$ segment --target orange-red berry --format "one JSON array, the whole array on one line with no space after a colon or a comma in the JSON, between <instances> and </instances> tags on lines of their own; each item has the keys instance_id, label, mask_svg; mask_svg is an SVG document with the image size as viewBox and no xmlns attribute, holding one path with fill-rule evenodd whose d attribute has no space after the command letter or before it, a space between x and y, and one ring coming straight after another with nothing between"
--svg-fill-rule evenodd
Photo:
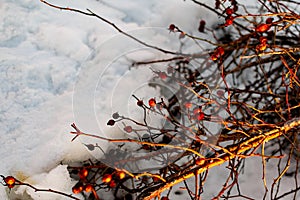
<instances>
[{"instance_id":1,"label":"orange-red berry","mask_svg":"<svg viewBox=\"0 0 300 200\"><path fill-rule=\"evenodd\" d=\"M89 173L87 169L84 168L82 169L78 172L79 177L82 181L84 179L88 176L88 172Z\"/></svg>"},{"instance_id":2,"label":"orange-red berry","mask_svg":"<svg viewBox=\"0 0 300 200\"><path fill-rule=\"evenodd\" d=\"M205 114L202 112L198 113L195 115L195 117L198 121L199 119L199 121L204 119L205 118Z\"/></svg>"},{"instance_id":3,"label":"orange-red berry","mask_svg":"<svg viewBox=\"0 0 300 200\"><path fill-rule=\"evenodd\" d=\"M216 54L219 56L223 56L225 51L224 52L224 48L220 46L220 48L219 46L216 50Z\"/></svg>"},{"instance_id":4,"label":"orange-red berry","mask_svg":"<svg viewBox=\"0 0 300 200\"><path fill-rule=\"evenodd\" d=\"M198 165L203 165L205 162L205 158L197 158L195 162L197 166Z\"/></svg>"},{"instance_id":5,"label":"orange-red berry","mask_svg":"<svg viewBox=\"0 0 300 200\"><path fill-rule=\"evenodd\" d=\"M104 174L102 178L102 182L107 183L109 183L112 179L112 175L110 174Z\"/></svg>"},{"instance_id":6,"label":"orange-red berry","mask_svg":"<svg viewBox=\"0 0 300 200\"><path fill-rule=\"evenodd\" d=\"M256 50L259 51L264 51L266 49L267 45L266 43L262 43L264 44L260 44L256 46Z\"/></svg>"},{"instance_id":7,"label":"orange-red berry","mask_svg":"<svg viewBox=\"0 0 300 200\"><path fill-rule=\"evenodd\" d=\"M215 53L211 55L211 60L216 61L218 58L216 54Z\"/></svg>"},{"instance_id":8,"label":"orange-red berry","mask_svg":"<svg viewBox=\"0 0 300 200\"><path fill-rule=\"evenodd\" d=\"M267 43L267 38L262 36L259 38L260 43L263 44Z\"/></svg>"},{"instance_id":9,"label":"orange-red berry","mask_svg":"<svg viewBox=\"0 0 300 200\"><path fill-rule=\"evenodd\" d=\"M118 177L120 180L124 178L125 178L126 174L125 172L121 171L118 172Z\"/></svg>"},{"instance_id":10,"label":"orange-red berry","mask_svg":"<svg viewBox=\"0 0 300 200\"><path fill-rule=\"evenodd\" d=\"M234 20L234 17L230 16L228 16L225 18L225 22L224 26L227 26L225 27L232 25Z\"/></svg>"},{"instance_id":11,"label":"orange-red berry","mask_svg":"<svg viewBox=\"0 0 300 200\"><path fill-rule=\"evenodd\" d=\"M153 108L154 107L156 106L156 100L153 98L151 98L148 103L149 103L149 106Z\"/></svg>"},{"instance_id":12,"label":"orange-red berry","mask_svg":"<svg viewBox=\"0 0 300 200\"><path fill-rule=\"evenodd\" d=\"M4 178L4 182L5 182L7 187L11 189L12 188L15 186L16 180L15 178L11 176L6 176L8 177Z\"/></svg>"},{"instance_id":13,"label":"orange-red berry","mask_svg":"<svg viewBox=\"0 0 300 200\"><path fill-rule=\"evenodd\" d=\"M86 184L84 187L84 191L87 192L91 192L93 190L93 186L90 184Z\"/></svg>"},{"instance_id":14,"label":"orange-red berry","mask_svg":"<svg viewBox=\"0 0 300 200\"><path fill-rule=\"evenodd\" d=\"M270 24L261 24L256 27L255 31L261 33L268 31L270 28Z\"/></svg>"},{"instance_id":15,"label":"orange-red berry","mask_svg":"<svg viewBox=\"0 0 300 200\"><path fill-rule=\"evenodd\" d=\"M81 182L77 182L79 183L75 184L75 186L73 186L72 191L74 194L78 194L82 192L83 190L83 184Z\"/></svg>"}]
</instances>

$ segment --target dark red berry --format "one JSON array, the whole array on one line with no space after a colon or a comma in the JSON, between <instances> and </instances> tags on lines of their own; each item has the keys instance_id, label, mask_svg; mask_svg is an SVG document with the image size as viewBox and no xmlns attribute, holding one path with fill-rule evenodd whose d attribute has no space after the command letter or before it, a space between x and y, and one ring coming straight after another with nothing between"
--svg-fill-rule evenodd
<instances>
[{"instance_id":1,"label":"dark red berry","mask_svg":"<svg viewBox=\"0 0 300 200\"><path fill-rule=\"evenodd\" d=\"M170 24L168 29L173 32L175 31L176 27L174 24Z\"/></svg>"},{"instance_id":2,"label":"dark red berry","mask_svg":"<svg viewBox=\"0 0 300 200\"><path fill-rule=\"evenodd\" d=\"M201 20L199 26L198 31L200 32L204 32L206 22L203 20Z\"/></svg>"},{"instance_id":3,"label":"dark red berry","mask_svg":"<svg viewBox=\"0 0 300 200\"><path fill-rule=\"evenodd\" d=\"M273 22L274 18L270 17L266 19L266 24L271 24Z\"/></svg>"},{"instance_id":4,"label":"dark red berry","mask_svg":"<svg viewBox=\"0 0 300 200\"><path fill-rule=\"evenodd\" d=\"M138 100L137 103L138 106L142 107L144 105L143 100Z\"/></svg>"},{"instance_id":5,"label":"dark red berry","mask_svg":"<svg viewBox=\"0 0 300 200\"><path fill-rule=\"evenodd\" d=\"M215 3L215 9L219 9L221 4L220 0L216 0Z\"/></svg>"},{"instance_id":6,"label":"dark red berry","mask_svg":"<svg viewBox=\"0 0 300 200\"><path fill-rule=\"evenodd\" d=\"M112 126L115 124L115 120L112 119L108 121L107 124L107 125Z\"/></svg>"}]
</instances>

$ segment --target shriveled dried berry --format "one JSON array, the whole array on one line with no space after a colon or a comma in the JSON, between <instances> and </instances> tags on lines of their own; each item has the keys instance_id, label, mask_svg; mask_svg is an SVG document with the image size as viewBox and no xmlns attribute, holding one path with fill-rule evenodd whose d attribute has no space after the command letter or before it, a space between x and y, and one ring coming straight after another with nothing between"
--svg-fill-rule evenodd
<instances>
[{"instance_id":1,"label":"shriveled dried berry","mask_svg":"<svg viewBox=\"0 0 300 200\"><path fill-rule=\"evenodd\" d=\"M174 24L170 24L168 29L173 32L175 31L176 27Z\"/></svg>"},{"instance_id":2,"label":"shriveled dried berry","mask_svg":"<svg viewBox=\"0 0 300 200\"><path fill-rule=\"evenodd\" d=\"M201 20L199 26L198 31L200 32L204 32L206 22L203 20Z\"/></svg>"},{"instance_id":3,"label":"shriveled dried berry","mask_svg":"<svg viewBox=\"0 0 300 200\"><path fill-rule=\"evenodd\" d=\"M111 119L107 122L107 125L112 126L115 124L115 120Z\"/></svg>"},{"instance_id":4,"label":"shriveled dried berry","mask_svg":"<svg viewBox=\"0 0 300 200\"><path fill-rule=\"evenodd\" d=\"M271 24L273 22L274 18L270 17L266 19L266 24Z\"/></svg>"},{"instance_id":5,"label":"shriveled dried berry","mask_svg":"<svg viewBox=\"0 0 300 200\"><path fill-rule=\"evenodd\" d=\"M128 132L126 133L131 133L133 129L132 128L131 126L125 126L124 129L124 131Z\"/></svg>"},{"instance_id":6,"label":"shriveled dried berry","mask_svg":"<svg viewBox=\"0 0 300 200\"><path fill-rule=\"evenodd\" d=\"M118 112L114 113L113 113L112 117L113 119L117 119L121 116L118 114Z\"/></svg>"}]
</instances>

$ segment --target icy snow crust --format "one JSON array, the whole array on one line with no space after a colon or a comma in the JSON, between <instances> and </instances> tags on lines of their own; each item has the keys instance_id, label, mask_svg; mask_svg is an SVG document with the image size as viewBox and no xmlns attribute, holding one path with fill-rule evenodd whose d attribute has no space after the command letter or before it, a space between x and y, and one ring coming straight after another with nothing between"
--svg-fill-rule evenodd
<instances>
[{"instance_id":1,"label":"icy snow crust","mask_svg":"<svg viewBox=\"0 0 300 200\"><path fill-rule=\"evenodd\" d=\"M89 153L79 139L71 143L70 124L75 121L79 127L90 132L103 133L107 136L116 137L114 129L109 129L104 125L112 112L121 111L131 116L137 115L128 105L133 102L130 98L131 93L126 93L126 88L134 87L139 96L147 98L159 94L153 89L140 89L135 85L146 84L149 73L140 71L138 75L133 73L126 76L128 70L125 65L114 70L111 58L115 59L124 54L124 49L120 43L109 43L117 34L114 29L96 19L69 12L60 11L46 6L37 0L1 0L0 5L0 82L0 122L1 128L0 137L2 141L0 151L1 158L0 173L4 175L12 175L23 181L33 184L40 188L52 188L63 192L70 193L74 182L70 179L65 165L60 165L61 161L65 163L84 160L93 155ZM54 4L81 9L88 8L114 22L124 30L128 31L141 30L145 34L145 27L156 27L156 29L165 29L170 23L174 23L191 34L196 31L199 19L205 18L209 24L212 17L207 12L188 1L160 0L144 1L126 1L122 0L106 1L87 0L83 1L70 1L52 0ZM258 170L256 166L259 159L249 159L249 166L255 166L247 171L241 182L249 181L249 184L242 184L242 190L254 198L262 196L262 188L261 174L257 174ZM47 193L36 193L28 188L20 187L16 193L23 199L66 199L62 197ZM126 50L126 60L118 59L126 64L131 59L151 59L157 55L138 46L139 50L135 54L134 49ZM206 190L209 200L215 193L221 178L226 178L228 172L219 169L207 184ZM13 194L9 194L5 187L0 187L0 200L18 198ZM96 68L97 63L105 68ZM126 85L122 84L126 78ZM94 98L89 98L92 93ZM288 188L289 184L283 184ZM183 199L184 195L178 198Z\"/></svg>"}]
</instances>

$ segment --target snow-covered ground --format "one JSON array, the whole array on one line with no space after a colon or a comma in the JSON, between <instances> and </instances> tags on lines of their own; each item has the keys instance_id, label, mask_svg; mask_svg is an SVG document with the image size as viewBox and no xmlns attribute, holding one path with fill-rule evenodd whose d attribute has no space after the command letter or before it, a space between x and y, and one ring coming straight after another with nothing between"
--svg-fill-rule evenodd
<instances>
[{"instance_id":1,"label":"snow-covered ground","mask_svg":"<svg viewBox=\"0 0 300 200\"><path fill-rule=\"evenodd\" d=\"M116 97L122 88L128 87L132 90L139 90L136 86L147 82L147 76L142 76L137 79L135 74L124 76L127 69L114 69L111 65L112 60L124 54L124 49L119 46L117 32L111 27L97 19L70 12L57 10L49 7L37 0L1 0L0 5L0 112L1 142L0 153L1 157L0 174L16 176L20 180L26 181L42 188L50 188L69 193L74 183L67 176L66 166L59 164L70 162L84 160L91 156L78 139L70 143L72 135L68 134L71 129L69 125L75 121L84 131L112 133L113 129L108 130L103 126L115 107L123 103L126 105L117 109L130 112L128 94ZM50 2L62 6L77 8L83 10L88 8L115 23L124 30L142 34L147 33L146 26L155 29L166 29L171 23L175 23L185 31L192 32L196 30L200 18L210 19L207 12L188 1L174 0L131 1L117 0L112 1L102 0L68 1L54 0ZM241 182L249 182L242 186L244 193L259 199L263 195L261 176L256 166L261 166L259 158L253 158L245 175ZM222 170L210 174L214 177L207 184L208 195L214 195L217 183L222 183L219 178L226 175ZM35 193L30 189L22 188L17 192L21 193L26 189L33 199L64 199L55 195L40 193ZM0 199L9 199L6 187L0 187ZM155 55L148 52L140 54L143 59L151 58ZM154 96L157 92L148 88L144 94L150 94ZM119 81L125 77L127 86L122 85ZM131 55L128 59L142 59L136 55ZM145 34L145 40L149 39L149 35ZM289 183L284 185L289 191ZM126 51L135 50L132 48ZM95 108L95 98L97 101Z\"/></svg>"}]
</instances>

